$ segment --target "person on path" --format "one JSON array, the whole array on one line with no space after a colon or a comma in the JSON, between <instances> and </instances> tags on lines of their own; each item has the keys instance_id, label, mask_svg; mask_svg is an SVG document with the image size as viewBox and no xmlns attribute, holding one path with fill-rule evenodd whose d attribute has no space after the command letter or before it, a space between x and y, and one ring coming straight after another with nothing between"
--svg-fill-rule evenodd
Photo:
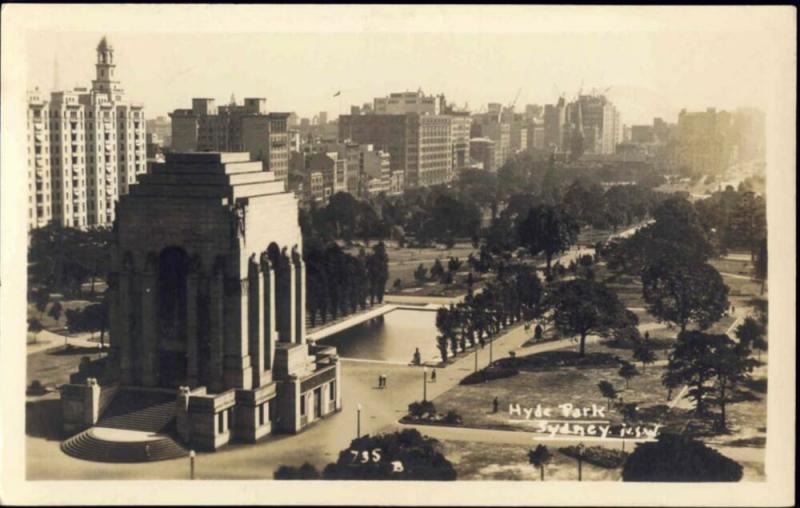
<instances>
[{"instance_id":1,"label":"person on path","mask_svg":"<svg viewBox=\"0 0 800 508\"><path fill-rule=\"evenodd\" d=\"M378 378L378 388L382 388L383 386L383 375L379 375Z\"/></svg>"},{"instance_id":2,"label":"person on path","mask_svg":"<svg viewBox=\"0 0 800 508\"><path fill-rule=\"evenodd\" d=\"M431 382L436 382L436 369L433 369L431 375Z\"/></svg>"},{"instance_id":3,"label":"person on path","mask_svg":"<svg viewBox=\"0 0 800 508\"><path fill-rule=\"evenodd\" d=\"M493 412L496 413L498 412L499 406L499 401L497 397L496 396L493 400Z\"/></svg>"},{"instance_id":4,"label":"person on path","mask_svg":"<svg viewBox=\"0 0 800 508\"><path fill-rule=\"evenodd\" d=\"M385 374L383 374L383 388L386 388L387 384L388 376Z\"/></svg>"}]
</instances>

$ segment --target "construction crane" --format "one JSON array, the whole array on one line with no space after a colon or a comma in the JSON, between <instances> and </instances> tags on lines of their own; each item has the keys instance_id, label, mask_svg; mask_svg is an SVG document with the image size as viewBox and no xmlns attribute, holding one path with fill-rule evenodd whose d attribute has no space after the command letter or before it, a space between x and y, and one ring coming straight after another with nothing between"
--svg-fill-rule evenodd
<instances>
[{"instance_id":1,"label":"construction crane","mask_svg":"<svg viewBox=\"0 0 800 508\"><path fill-rule=\"evenodd\" d=\"M508 109L510 110L513 109L518 99L521 92L521 87L520 87L517 92L513 100L509 105Z\"/></svg>"}]
</instances>

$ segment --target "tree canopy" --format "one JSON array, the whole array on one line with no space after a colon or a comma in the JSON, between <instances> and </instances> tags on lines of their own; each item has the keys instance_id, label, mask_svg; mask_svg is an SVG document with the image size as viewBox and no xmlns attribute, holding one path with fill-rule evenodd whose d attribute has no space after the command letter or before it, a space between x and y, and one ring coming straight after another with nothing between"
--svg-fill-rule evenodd
<instances>
[{"instance_id":1,"label":"tree canopy","mask_svg":"<svg viewBox=\"0 0 800 508\"><path fill-rule=\"evenodd\" d=\"M639 322L634 312L628 311L615 292L611 290L603 283L585 279L574 279L557 283L549 293L547 297L547 307L553 309L553 320L557 328L562 334L570 336L578 335L580 339L580 355L584 356L586 336L591 333L601 334L624 329Z\"/></svg>"},{"instance_id":2,"label":"tree canopy","mask_svg":"<svg viewBox=\"0 0 800 508\"><path fill-rule=\"evenodd\" d=\"M659 436L658 441L638 444L635 450L628 457L623 467L622 475L623 481L654 482L735 482L742 478L743 470L741 465L699 441L680 435L666 433Z\"/></svg>"}]
</instances>

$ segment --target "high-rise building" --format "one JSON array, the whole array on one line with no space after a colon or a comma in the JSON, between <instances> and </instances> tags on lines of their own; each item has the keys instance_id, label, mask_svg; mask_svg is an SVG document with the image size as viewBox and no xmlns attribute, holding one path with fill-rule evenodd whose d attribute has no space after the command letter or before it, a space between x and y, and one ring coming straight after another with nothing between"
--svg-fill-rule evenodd
<instances>
[{"instance_id":1,"label":"high-rise building","mask_svg":"<svg viewBox=\"0 0 800 508\"><path fill-rule=\"evenodd\" d=\"M153 133L160 140L163 147L170 147L171 143L171 123L168 117L159 116L159 117L152 119L146 120L146 129L148 133Z\"/></svg>"},{"instance_id":2,"label":"high-rise building","mask_svg":"<svg viewBox=\"0 0 800 508\"><path fill-rule=\"evenodd\" d=\"M677 139L677 153L678 163L689 168L693 171L700 174L719 174L727 168L733 158L733 136L731 115L724 111L718 111L714 108L709 108L704 112L688 112L684 109L680 113L678 118Z\"/></svg>"},{"instance_id":3,"label":"high-rise building","mask_svg":"<svg viewBox=\"0 0 800 508\"><path fill-rule=\"evenodd\" d=\"M733 112L733 127L735 134L735 141L738 151L737 156L739 160L747 161L752 160L762 160L765 156L766 141L765 130L765 116L763 111L752 108L741 108Z\"/></svg>"},{"instance_id":4,"label":"high-rise building","mask_svg":"<svg viewBox=\"0 0 800 508\"><path fill-rule=\"evenodd\" d=\"M76 88L71 91L54 91L47 102L42 93L35 91L28 95L29 159L30 192L29 207L29 228L41 227L51 221L70 227L85 227L111 224L114 219L114 207L120 195L127 193L130 185L136 182L138 175L146 172L145 123L142 104L125 101L123 89L115 77L114 49L104 37L97 46L96 76L90 88Z\"/></svg>"},{"instance_id":5,"label":"high-rise building","mask_svg":"<svg viewBox=\"0 0 800 508\"><path fill-rule=\"evenodd\" d=\"M527 150L545 150L545 134L544 123L541 119L532 121L527 126Z\"/></svg>"},{"instance_id":6,"label":"high-rise building","mask_svg":"<svg viewBox=\"0 0 800 508\"><path fill-rule=\"evenodd\" d=\"M544 109L544 144L549 150L560 151L566 151L568 143L567 133L566 132L567 114L568 106L563 97L560 97L557 103L553 105L547 104Z\"/></svg>"},{"instance_id":7,"label":"high-rise building","mask_svg":"<svg viewBox=\"0 0 800 508\"><path fill-rule=\"evenodd\" d=\"M452 171L457 175L469 167L470 159L470 148L471 126L472 120L468 111L451 111L447 113L451 119L451 136L453 148L453 156Z\"/></svg>"},{"instance_id":8,"label":"high-rise building","mask_svg":"<svg viewBox=\"0 0 800 508\"><path fill-rule=\"evenodd\" d=\"M391 93L388 97L376 98L373 100L375 114L408 114L412 113L438 115L443 113L445 108L445 100L443 95L435 96L426 96L421 89L416 92L407 92Z\"/></svg>"},{"instance_id":9,"label":"high-rise building","mask_svg":"<svg viewBox=\"0 0 800 508\"><path fill-rule=\"evenodd\" d=\"M246 98L243 105L232 103L217 107L213 98L192 98L192 109L177 109L170 114L172 121L172 150L181 152L194 151L247 151L254 160L261 161L265 169L274 172L277 180L286 181L288 174L289 145L288 121L290 113L268 113L265 98Z\"/></svg>"},{"instance_id":10,"label":"high-rise building","mask_svg":"<svg viewBox=\"0 0 800 508\"><path fill-rule=\"evenodd\" d=\"M529 124L525 123L521 120L515 120L510 123L510 149L512 154L528 150L528 134Z\"/></svg>"},{"instance_id":11,"label":"high-rise building","mask_svg":"<svg viewBox=\"0 0 800 508\"><path fill-rule=\"evenodd\" d=\"M370 114L368 115L343 115L340 119L339 140L344 141L348 140L361 144L372 144L379 150L386 151L390 157L391 171L403 171L405 184L409 188L447 183L453 179L453 150L451 117L447 115L417 115Z\"/></svg>"},{"instance_id":12,"label":"high-rise building","mask_svg":"<svg viewBox=\"0 0 800 508\"><path fill-rule=\"evenodd\" d=\"M495 164L495 142L488 138L472 138L470 141L470 158L480 164L481 169L488 171L495 171L497 168Z\"/></svg>"},{"instance_id":13,"label":"high-rise building","mask_svg":"<svg viewBox=\"0 0 800 508\"><path fill-rule=\"evenodd\" d=\"M489 113L473 115L473 122L471 128L471 138L487 138L493 141L495 159L493 165L493 169L498 169L506 163L512 154L511 139L511 123L502 120L502 113L497 112L500 104L489 104Z\"/></svg>"},{"instance_id":14,"label":"high-rise building","mask_svg":"<svg viewBox=\"0 0 800 508\"><path fill-rule=\"evenodd\" d=\"M573 130L577 129L583 137L583 152L590 154L614 154L617 143L621 141L622 130L619 113L614 105L604 95L580 95L570 106L567 118Z\"/></svg>"},{"instance_id":15,"label":"high-rise building","mask_svg":"<svg viewBox=\"0 0 800 508\"><path fill-rule=\"evenodd\" d=\"M393 186L402 181L407 188L444 184L454 180L457 172L466 168L469 160L470 115L465 111L458 111L447 104L443 95L427 96L420 90L416 92L393 93L386 97L374 99L372 108L367 106L351 108L351 114L339 116L338 137L340 142L349 141L364 145L373 145L376 150L388 153ZM394 174L400 170L403 174L402 178Z\"/></svg>"}]
</instances>

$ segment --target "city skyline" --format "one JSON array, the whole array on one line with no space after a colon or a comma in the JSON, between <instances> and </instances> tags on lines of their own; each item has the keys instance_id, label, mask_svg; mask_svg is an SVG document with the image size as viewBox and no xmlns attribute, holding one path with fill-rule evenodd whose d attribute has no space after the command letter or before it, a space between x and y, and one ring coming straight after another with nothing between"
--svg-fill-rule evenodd
<instances>
[{"instance_id":1,"label":"city skyline","mask_svg":"<svg viewBox=\"0 0 800 508\"><path fill-rule=\"evenodd\" d=\"M444 94L450 102L478 113L488 102L512 103L519 92L516 104L518 110L529 104L554 104L562 94L569 101L578 94L609 89L607 95L619 107L624 125L649 124L655 116L674 123L681 109L704 110L708 107L731 110L743 107L766 108L756 76L763 71L763 43L744 40L734 33L649 35L640 33L588 34L512 34L497 36L482 34L297 34L126 34L112 30L75 33L40 32L28 50L27 88L49 91L57 80L61 89L87 82L91 70L94 43L105 34L118 50L119 74L130 96L145 103L147 118L163 116L193 97L212 97L222 104L230 97L266 97L269 111L296 111L300 117L311 117L323 110L332 118L348 113L351 105L360 105L388 92L423 89L427 94ZM481 61L480 73L473 64ZM268 62L260 67L252 62Z\"/></svg>"}]
</instances>

